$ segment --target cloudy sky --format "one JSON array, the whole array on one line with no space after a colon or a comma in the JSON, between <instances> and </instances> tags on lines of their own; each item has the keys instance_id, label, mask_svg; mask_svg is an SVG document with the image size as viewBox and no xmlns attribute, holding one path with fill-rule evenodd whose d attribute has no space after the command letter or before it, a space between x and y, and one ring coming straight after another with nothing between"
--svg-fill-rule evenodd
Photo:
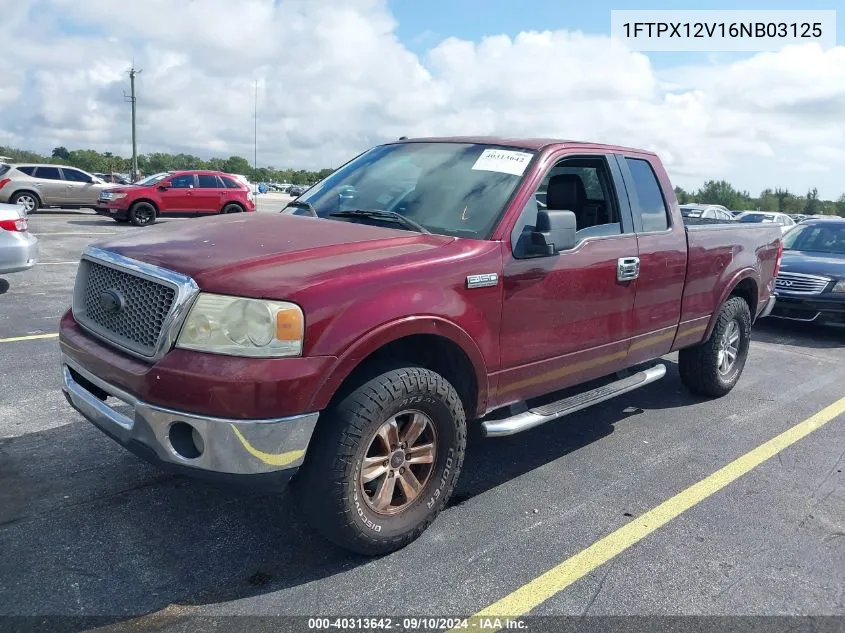
<instances>
[{"instance_id":1,"label":"cloudy sky","mask_svg":"<svg viewBox=\"0 0 845 633\"><path fill-rule=\"evenodd\" d=\"M254 84L258 79L258 164L302 168L335 166L373 144L404 135L499 134L572 138L645 147L659 151L676 183L692 189L708 178L724 178L756 194L766 186L786 186L799 194L816 185L822 198L835 198L845 191L845 10L839 12L837 46L825 49L811 45L758 54L637 53L610 39L610 8L681 8L686 2L520 0L0 0L4 31L0 63L0 144L46 152L58 145L130 154L130 112L122 93L129 88L126 71L133 61L138 68L139 151L189 152L205 157L238 154L252 160ZM699 0L688 8L796 8L800 3L777 0L722 3ZM814 2L813 8L836 8L842 0Z\"/></svg>"}]
</instances>

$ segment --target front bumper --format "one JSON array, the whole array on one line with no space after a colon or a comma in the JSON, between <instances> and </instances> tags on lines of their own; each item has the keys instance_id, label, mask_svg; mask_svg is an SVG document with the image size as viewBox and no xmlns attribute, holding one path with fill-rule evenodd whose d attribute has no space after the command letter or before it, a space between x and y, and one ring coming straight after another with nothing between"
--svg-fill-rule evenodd
<instances>
[{"instance_id":1,"label":"front bumper","mask_svg":"<svg viewBox=\"0 0 845 633\"><path fill-rule=\"evenodd\" d=\"M845 296L834 293L823 293L819 295L800 296L787 294L781 291L777 296L777 305L770 315L774 318L807 322L824 323L830 325L845 326Z\"/></svg>"},{"instance_id":2,"label":"front bumper","mask_svg":"<svg viewBox=\"0 0 845 633\"><path fill-rule=\"evenodd\" d=\"M151 405L93 375L67 356L62 356L63 391L70 404L98 428L136 454L152 462L202 472L226 475L258 475L285 473L291 476L302 462L319 415L315 412L283 418L253 420L217 418L177 411ZM114 407L106 401L109 396L119 401Z\"/></svg>"},{"instance_id":3,"label":"front bumper","mask_svg":"<svg viewBox=\"0 0 845 633\"><path fill-rule=\"evenodd\" d=\"M759 319L768 317L772 312L775 306L777 299L776 295L772 294L769 298L762 310L757 318Z\"/></svg>"},{"instance_id":4,"label":"front bumper","mask_svg":"<svg viewBox=\"0 0 845 633\"><path fill-rule=\"evenodd\" d=\"M125 206L121 206L116 203L112 203L110 204L104 201L98 201L98 202L94 209L97 214L118 219L128 219L128 210Z\"/></svg>"},{"instance_id":5,"label":"front bumper","mask_svg":"<svg viewBox=\"0 0 845 633\"><path fill-rule=\"evenodd\" d=\"M0 274L24 271L34 266L37 261L38 239L33 235L27 232L7 231L0 229Z\"/></svg>"}]
</instances>

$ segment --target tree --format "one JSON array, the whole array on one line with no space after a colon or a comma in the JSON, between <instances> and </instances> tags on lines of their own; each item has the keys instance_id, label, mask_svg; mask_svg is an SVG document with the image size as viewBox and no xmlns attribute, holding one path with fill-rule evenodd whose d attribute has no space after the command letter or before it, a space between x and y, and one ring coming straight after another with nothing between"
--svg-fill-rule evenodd
<instances>
[{"instance_id":1,"label":"tree","mask_svg":"<svg viewBox=\"0 0 845 633\"><path fill-rule=\"evenodd\" d=\"M52 150L52 158L55 158L67 161L70 159L70 153L67 148L63 146L59 146Z\"/></svg>"},{"instance_id":2,"label":"tree","mask_svg":"<svg viewBox=\"0 0 845 633\"><path fill-rule=\"evenodd\" d=\"M811 215L822 213L824 209L822 202L818 199L818 191L815 187L807 191L806 200L803 211L804 214Z\"/></svg>"},{"instance_id":3,"label":"tree","mask_svg":"<svg viewBox=\"0 0 845 633\"><path fill-rule=\"evenodd\" d=\"M695 193L695 197L698 202L709 204L716 204L721 205L730 209L740 209L748 205L750 200L750 196L748 192L736 190L731 184L723 180L717 181L709 180Z\"/></svg>"},{"instance_id":4,"label":"tree","mask_svg":"<svg viewBox=\"0 0 845 633\"><path fill-rule=\"evenodd\" d=\"M691 200L691 195L679 186L675 186L674 191L679 204L688 204Z\"/></svg>"},{"instance_id":5,"label":"tree","mask_svg":"<svg viewBox=\"0 0 845 633\"><path fill-rule=\"evenodd\" d=\"M835 204L836 214L842 217L845 217L845 193L841 194Z\"/></svg>"},{"instance_id":6,"label":"tree","mask_svg":"<svg viewBox=\"0 0 845 633\"><path fill-rule=\"evenodd\" d=\"M230 156L223 164L223 171L234 174L247 175L251 175L252 170L249 163L245 158L238 156Z\"/></svg>"}]
</instances>

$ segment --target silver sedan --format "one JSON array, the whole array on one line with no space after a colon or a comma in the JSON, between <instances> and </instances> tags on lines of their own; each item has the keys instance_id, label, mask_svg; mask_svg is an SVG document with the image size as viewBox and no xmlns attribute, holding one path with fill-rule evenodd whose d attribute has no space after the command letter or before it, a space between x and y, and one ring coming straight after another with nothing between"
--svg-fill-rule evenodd
<instances>
[{"instance_id":1,"label":"silver sedan","mask_svg":"<svg viewBox=\"0 0 845 633\"><path fill-rule=\"evenodd\" d=\"M37 238L28 232L28 224L26 210L22 205L16 205L0 203L0 274L16 272L26 270L34 266L37 260Z\"/></svg>"}]
</instances>

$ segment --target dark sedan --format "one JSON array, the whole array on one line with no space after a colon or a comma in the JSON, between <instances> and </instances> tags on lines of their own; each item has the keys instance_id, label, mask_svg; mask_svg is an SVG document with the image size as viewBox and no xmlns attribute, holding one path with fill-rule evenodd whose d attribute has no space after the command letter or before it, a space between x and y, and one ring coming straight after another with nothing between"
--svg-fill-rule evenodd
<instances>
[{"instance_id":1,"label":"dark sedan","mask_svg":"<svg viewBox=\"0 0 845 633\"><path fill-rule=\"evenodd\" d=\"M822 220L810 220L795 227L784 236L784 250L780 271L776 280L776 291L777 299L771 317L833 325L845 326L845 219L826 219Z\"/></svg>"}]
</instances>

